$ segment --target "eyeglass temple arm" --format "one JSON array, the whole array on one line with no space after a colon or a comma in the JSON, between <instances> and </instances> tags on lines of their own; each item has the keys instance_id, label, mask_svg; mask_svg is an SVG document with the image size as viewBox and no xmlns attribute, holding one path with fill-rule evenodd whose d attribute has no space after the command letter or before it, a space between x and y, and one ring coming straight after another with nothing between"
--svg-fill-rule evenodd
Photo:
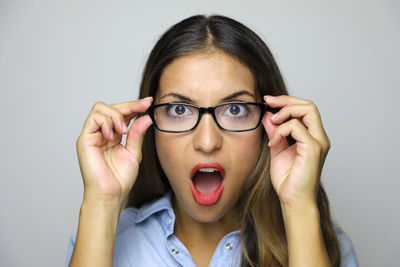
<instances>
[{"instance_id":1,"label":"eyeglass temple arm","mask_svg":"<svg viewBox=\"0 0 400 267\"><path fill-rule=\"evenodd\" d=\"M266 109L266 111L268 111L274 114L280 111L280 108L273 108L264 103L263 103Z\"/></svg>"}]
</instances>

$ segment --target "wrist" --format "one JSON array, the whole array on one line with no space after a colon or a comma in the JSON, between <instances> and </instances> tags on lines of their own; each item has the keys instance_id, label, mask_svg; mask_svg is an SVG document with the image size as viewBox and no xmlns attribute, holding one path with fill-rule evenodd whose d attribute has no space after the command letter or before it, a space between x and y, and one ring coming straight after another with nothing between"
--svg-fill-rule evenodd
<instances>
[{"instance_id":1,"label":"wrist","mask_svg":"<svg viewBox=\"0 0 400 267\"><path fill-rule=\"evenodd\" d=\"M85 191L82 203L82 206L93 209L112 210L121 210L123 205L122 204L120 198L116 196L105 195L101 195L88 192Z\"/></svg>"},{"instance_id":2,"label":"wrist","mask_svg":"<svg viewBox=\"0 0 400 267\"><path fill-rule=\"evenodd\" d=\"M79 226L88 229L90 228L90 231L94 233L102 233L102 235L107 235L114 236L117 228L118 223L121 210L121 207L118 202L100 201L96 201L93 199L85 199L82 203L80 211Z\"/></svg>"},{"instance_id":3,"label":"wrist","mask_svg":"<svg viewBox=\"0 0 400 267\"><path fill-rule=\"evenodd\" d=\"M308 200L305 200L288 203L289 202L281 202L280 205L281 205L282 213L286 215L298 215L304 213L304 212L309 213L314 212L318 212L318 205L316 200L312 199Z\"/></svg>"},{"instance_id":4,"label":"wrist","mask_svg":"<svg viewBox=\"0 0 400 267\"><path fill-rule=\"evenodd\" d=\"M319 228L320 220L320 215L317 203L315 202L306 202L302 203L298 203L295 205L289 205L281 204L282 215L284 220L286 231L296 231L296 229L301 231L302 227L307 227L314 226L315 228Z\"/></svg>"},{"instance_id":5,"label":"wrist","mask_svg":"<svg viewBox=\"0 0 400 267\"><path fill-rule=\"evenodd\" d=\"M96 221L101 224L108 227L115 228L118 223L119 218L122 208L120 202L116 200L107 200L94 198L90 198L84 197L81 207L80 212L80 217L90 221Z\"/></svg>"},{"instance_id":6,"label":"wrist","mask_svg":"<svg viewBox=\"0 0 400 267\"><path fill-rule=\"evenodd\" d=\"M288 245L289 259L289 266L329 266L329 258L325 246L321 228L320 218L320 214L317 203L314 201L308 202L298 203L295 205L282 205L282 212ZM313 259L311 264L310 259Z\"/></svg>"}]
</instances>

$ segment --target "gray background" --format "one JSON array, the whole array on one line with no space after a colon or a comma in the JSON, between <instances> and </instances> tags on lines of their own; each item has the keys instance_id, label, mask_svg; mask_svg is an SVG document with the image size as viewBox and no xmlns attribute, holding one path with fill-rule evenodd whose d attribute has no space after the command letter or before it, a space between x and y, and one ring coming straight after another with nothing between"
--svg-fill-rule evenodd
<instances>
[{"instance_id":1,"label":"gray background","mask_svg":"<svg viewBox=\"0 0 400 267\"><path fill-rule=\"evenodd\" d=\"M0 1L0 63L1 159L0 202L1 208L0 231L0 266L62 266L65 260L68 239L76 230L83 189L75 148L75 143L87 114L96 100L110 104L135 99L142 69L150 50L157 39L169 26L195 13L218 13L231 16L253 29L266 41L276 58L292 95L313 100L318 106L332 144L323 172L323 180L330 198L333 216L353 240L361 266L397 266L400 247L400 235L398 153L399 111L400 6L398 1L246 1L195 1L136 2L132 1Z\"/></svg>"}]
</instances>

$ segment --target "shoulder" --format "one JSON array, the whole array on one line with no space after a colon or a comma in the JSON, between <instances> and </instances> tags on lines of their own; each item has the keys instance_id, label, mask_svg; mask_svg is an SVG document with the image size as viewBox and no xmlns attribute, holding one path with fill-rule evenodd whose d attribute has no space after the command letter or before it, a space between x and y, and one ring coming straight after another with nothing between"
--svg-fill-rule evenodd
<instances>
[{"instance_id":1,"label":"shoulder","mask_svg":"<svg viewBox=\"0 0 400 267\"><path fill-rule=\"evenodd\" d=\"M335 228L337 236L339 241L341 256L341 267L357 267L359 266L355 249L352 242L350 238L343 230L340 226L336 225L335 224Z\"/></svg>"},{"instance_id":2,"label":"shoulder","mask_svg":"<svg viewBox=\"0 0 400 267\"><path fill-rule=\"evenodd\" d=\"M148 266L162 266L166 264L161 264L166 258L170 257L169 252L163 242L158 242L173 232L173 226L174 216L170 200L170 194L166 194L160 198L143 204L140 208L128 207L122 210L119 217L114 248L114 266L126 266L126 263L139 261L144 262L158 263ZM76 240L76 233L71 236L68 248L66 266L68 265L72 255Z\"/></svg>"},{"instance_id":3,"label":"shoulder","mask_svg":"<svg viewBox=\"0 0 400 267\"><path fill-rule=\"evenodd\" d=\"M140 207L141 208L128 207L122 210L120 216L117 229L117 237L123 235L127 232L135 231L136 232L149 231L153 232L155 228L166 231L165 226L165 221L168 221L168 218L174 217L174 214L171 203L171 193L169 192L164 195L160 197L147 202ZM171 224L166 224L169 226Z\"/></svg>"}]
</instances>

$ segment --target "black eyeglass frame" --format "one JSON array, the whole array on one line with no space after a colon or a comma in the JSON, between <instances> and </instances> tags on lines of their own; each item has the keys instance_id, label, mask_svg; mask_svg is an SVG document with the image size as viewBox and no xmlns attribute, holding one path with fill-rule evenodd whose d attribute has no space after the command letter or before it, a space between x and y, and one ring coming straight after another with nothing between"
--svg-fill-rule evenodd
<instances>
[{"instance_id":1,"label":"black eyeglass frame","mask_svg":"<svg viewBox=\"0 0 400 267\"><path fill-rule=\"evenodd\" d=\"M250 131L256 129L260 125L262 118L267 110L275 114L279 109L270 107L263 103L246 102L240 101L234 101L232 102L227 102L219 104L214 106L208 107L200 107L192 104L179 102L174 102L158 104L150 106L147 112L151 118L156 129L162 132L173 133L183 133L191 131L195 129L198 125L201 119L203 114L207 113L211 114L215 122L219 128L225 131L232 132L243 132ZM252 128L243 130L233 130L227 129L221 126L217 120L215 113L215 109L219 107L228 104L248 104L258 106L261 110L260 117L256 126ZM198 109L199 113L196 124L191 128L187 130L181 131L171 131L160 129L157 124L154 117L154 109L162 106L166 106L168 105L180 105L189 106Z\"/></svg>"}]
</instances>

